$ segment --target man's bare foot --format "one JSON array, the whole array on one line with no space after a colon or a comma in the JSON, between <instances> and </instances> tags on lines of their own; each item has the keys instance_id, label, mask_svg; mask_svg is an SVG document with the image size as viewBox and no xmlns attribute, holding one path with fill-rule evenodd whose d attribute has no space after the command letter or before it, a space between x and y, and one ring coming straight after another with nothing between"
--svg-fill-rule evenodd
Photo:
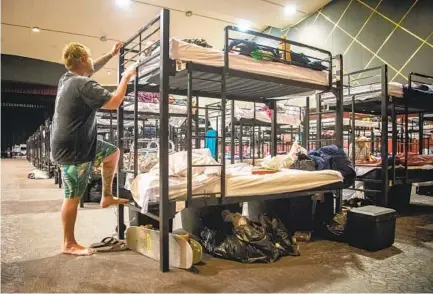
<instances>
[{"instance_id":1,"label":"man's bare foot","mask_svg":"<svg viewBox=\"0 0 433 294\"><path fill-rule=\"evenodd\" d=\"M105 208L110 206L113 205L126 204L128 201L128 199L116 198L112 196L103 196L100 203L101 208Z\"/></svg>"},{"instance_id":2,"label":"man's bare foot","mask_svg":"<svg viewBox=\"0 0 433 294\"><path fill-rule=\"evenodd\" d=\"M78 244L71 244L69 245L64 245L62 252L63 254L67 254L81 256L88 256L93 254L94 253L93 250L90 249L85 247Z\"/></svg>"}]
</instances>

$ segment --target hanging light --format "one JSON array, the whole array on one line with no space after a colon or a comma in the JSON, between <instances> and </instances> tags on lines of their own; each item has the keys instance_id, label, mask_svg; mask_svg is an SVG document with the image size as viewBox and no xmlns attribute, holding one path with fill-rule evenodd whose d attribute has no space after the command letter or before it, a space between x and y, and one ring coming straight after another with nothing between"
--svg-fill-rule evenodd
<instances>
[{"instance_id":1,"label":"hanging light","mask_svg":"<svg viewBox=\"0 0 433 294\"><path fill-rule=\"evenodd\" d=\"M249 28L249 21L242 19L239 22L238 27L240 31L244 32L248 30L249 30L250 26Z\"/></svg>"},{"instance_id":2,"label":"hanging light","mask_svg":"<svg viewBox=\"0 0 433 294\"><path fill-rule=\"evenodd\" d=\"M36 33L40 32L40 29L37 27L33 27L32 30L32 32L36 32Z\"/></svg>"},{"instance_id":3,"label":"hanging light","mask_svg":"<svg viewBox=\"0 0 433 294\"><path fill-rule=\"evenodd\" d=\"M131 2L131 0L115 0L116 5L122 8L125 7L129 6Z\"/></svg>"},{"instance_id":4,"label":"hanging light","mask_svg":"<svg viewBox=\"0 0 433 294\"><path fill-rule=\"evenodd\" d=\"M296 10L296 5L292 4L290 5L288 5L284 7L284 14L287 15L292 15L296 14L297 8Z\"/></svg>"}]
</instances>

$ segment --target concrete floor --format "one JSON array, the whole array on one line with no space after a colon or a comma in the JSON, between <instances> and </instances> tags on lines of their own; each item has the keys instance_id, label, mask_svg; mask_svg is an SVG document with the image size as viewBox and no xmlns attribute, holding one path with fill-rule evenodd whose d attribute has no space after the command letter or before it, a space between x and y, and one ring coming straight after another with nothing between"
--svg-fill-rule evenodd
<instances>
[{"instance_id":1,"label":"concrete floor","mask_svg":"<svg viewBox=\"0 0 433 294\"><path fill-rule=\"evenodd\" d=\"M62 191L55 186L53 180L28 180L27 175L33 168L24 160L13 159L1 161L1 238L2 292L429 292L433 292L433 198L415 196L409 214L397 219L397 235L394 247L374 253L369 253L341 244L328 241L317 241L307 244L301 243L301 256L285 258L273 264L243 264L230 261L207 257L204 263L191 272L175 269L168 273L161 273L157 262L132 252L98 254L90 257L77 257L61 255L59 251L62 240L59 210L62 202ZM115 209L99 209L97 205L87 205L79 211L77 226L77 239L85 245L97 241L113 233L115 226Z\"/></svg>"}]
</instances>

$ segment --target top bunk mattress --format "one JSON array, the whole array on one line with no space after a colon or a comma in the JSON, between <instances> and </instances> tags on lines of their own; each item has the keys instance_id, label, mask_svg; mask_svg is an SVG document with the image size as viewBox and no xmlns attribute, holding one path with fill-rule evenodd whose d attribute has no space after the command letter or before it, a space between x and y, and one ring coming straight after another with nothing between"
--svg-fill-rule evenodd
<instances>
[{"instance_id":1,"label":"top bunk mattress","mask_svg":"<svg viewBox=\"0 0 433 294\"><path fill-rule=\"evenodd\" d=\"M230 53L229 56L229 68L241 71L277 77L285 79L311 83L324 86L328 85L328 72L315 70L298 66L269 61L258 60L245 56ZM170 41L170 47L169 55L171 59L177 61L178 68L183 69L182 63L189 62L217 67L224 67L224 52L220 50L212 48L207 48L172 38ZM158 70L160 65L159 47L148 57L144 57L149 59L145 66L139 69L139 76L142 77ZM146 82L146 78L141 78L139 83ZM151 57L157 55L154 59Z\"/></svg>"},{"instance_id":2,"label":"top bunk mattress","mask_svg":"<svg viewBox=\"0 0 433 294\"><path fill-rule=\"evenodd\" d=\"M358 86L350 88L350 92L348 88L344 88L344 102L349 104L352 100L352 96L355 96L355 101L364 101L377 98L383 94L381 92L382 86L379 82L371 85ZM388 84L388 95L394 97L399 98L403 98L403 89L404 89L403 85L399 83L392 82ZM322 99L326 100L326 104L331 105L335 105L336 100L334 95L331 93L321 94Z\"/></svg>"}]
</instances>

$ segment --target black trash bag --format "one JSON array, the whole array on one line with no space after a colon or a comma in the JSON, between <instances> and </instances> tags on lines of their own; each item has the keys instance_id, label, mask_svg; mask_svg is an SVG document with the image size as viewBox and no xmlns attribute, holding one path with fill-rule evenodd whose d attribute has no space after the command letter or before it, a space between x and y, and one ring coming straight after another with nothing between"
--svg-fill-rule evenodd
<instances>
[{"instance_id":1,"label":"black trash bag","mask_svg":"<svg viewBox=\"0 0 433 294\"><path fill-rule=\"evenodd\" d=\"M201 241L205 250L214 256L236 261L246 263L262 262L266 263L269 262L268 256L250 244L239 240L237 236L233 234L227 235L222 232L215 229L204 227L200 233Z\"/></svg>"},{"instance_id":2,"label":"black trash bag","mask_svg":"<svg viewBox=\"0 0 433 294\"><path fill-rule=\"evenodd\" d=\"M289 233L284 225L277 217L265 214L259 217L261 222L263 226L265 226L269 236L272 241L280 252L280 256L299 256L300 254L299 247L297 243L293 233Z\"/></svg>"},{"instance_id":3,"label":"black trash bag","mask_svg":"<svg viewBox=\"0 0 433 294\"><path fill-rule=\"evenodd\" d=\"M243 241L253 246L267 256L267 262L272 262L276 260L280 257L279 249L275 245L270 238L266 230L266 226L256 222L251 221L245 217L238 213L233 214L226 210L221 213L225 221L232 222L233 226L233 232L239 240Z\"/></svg>"}]
</instances>

